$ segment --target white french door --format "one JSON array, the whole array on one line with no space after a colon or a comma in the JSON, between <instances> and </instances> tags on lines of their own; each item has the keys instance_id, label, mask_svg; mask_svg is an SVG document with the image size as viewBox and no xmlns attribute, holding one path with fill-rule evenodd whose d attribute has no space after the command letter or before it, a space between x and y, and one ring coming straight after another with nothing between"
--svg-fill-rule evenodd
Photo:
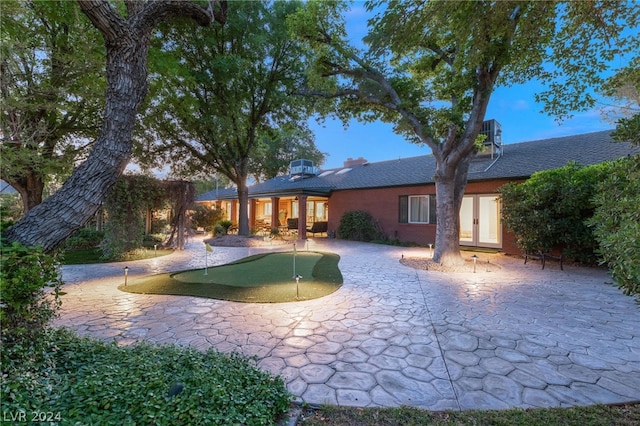
<instances>
[{"instance_id":1,"label":"white french door","mask_svg":"<svg viewBox=\"0 0 640 426\"><path fill-rule=\"evenodd\" d=\"M502 248L502 242L500 218L500 201L498 195L494 194L484 194L480 195L467 195L463 197L460 213L460 245L497 248Z\"/></svg>"}]
</instances>

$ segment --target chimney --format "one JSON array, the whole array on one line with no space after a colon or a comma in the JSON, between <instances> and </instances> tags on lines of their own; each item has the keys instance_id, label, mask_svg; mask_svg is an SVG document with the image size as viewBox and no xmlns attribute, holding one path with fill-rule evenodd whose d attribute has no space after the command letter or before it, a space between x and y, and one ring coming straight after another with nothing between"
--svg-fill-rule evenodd
<instances>
[{"instance_id":1,"label":"chimney","mask_svg":"<svg viewBox=\"0 0 640 426\"><path fill-rule=\"evenodd\" d=\"M353 167L355 166L364 164L368 162L365 158L361 157L354 159L350 157L343 163L343 167L347 168L348 167Z\"/></svg>"}]
</instances>

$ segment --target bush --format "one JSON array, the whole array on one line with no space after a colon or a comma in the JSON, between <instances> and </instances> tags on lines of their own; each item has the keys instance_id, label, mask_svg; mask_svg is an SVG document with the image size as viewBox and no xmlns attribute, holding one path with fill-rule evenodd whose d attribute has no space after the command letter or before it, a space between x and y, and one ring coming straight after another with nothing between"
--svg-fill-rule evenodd
<instances>
[{"instance_id":1,"label":"bush","mask_svg":"<svg viewBox=\"0 0 640 426\"><path fill-rule=\"evenodd\" d=\"M95 229L86 227L88 228L83 228L75 232L65 243L65 249L69 250L72 249L78 249L93 248L99 246L101 242L104 237L104 232Z\"/></svg>"},{"instance_id":2,"label":"bush","mask_svg":"<svg viewBox=\"0 0 640 426\"><path fill-rule=\"evenodd\" d=\"M338 237L344 239L358 241L370 241L380 239L381 235L371 214L366 211L347 211L341 218L338 230Z\"/></svg>"},{"instance_id":3,"label":"bush","mask_svg":"<svg viewBox=\"0 0 640 426\"><path fill-rule=\"evenodd\" d=\"M227 229L222 226L218 224L219 225L215 225L213 229L213 235L217 237L226 235L227 233Z\"/></svg>"},{"instance_id":4,"label":"bush","mask_svg":"<svg viewBox=\"0 0 640 426\"><path fill-rule=\"evenodd\" d=\"M630 158L622 159L612 163L608 177L602 180L598 186L599 190L594 198L596 208L593 218L588 221L599 243L599 253L612 272L613 277L627 295L640 294L640 155Z\"/></svg>"},{"instance_id":5,"label":"bush","mask_svg":"<svg viewBox=\"0 0 640 426\"><path fill-rule=\"evenodd\" d=\"M224 215L224 211L213 207L209 207L201 204L194 204L191 209L190 214L190 218L191 222L194 227L200 227L204 228L206 232L212 232L214 225L221 220Z\"/></svg>"},{"instance_id":6,"label":"bush","mask_svg":"<svg viewBox=\"0 0 640 426\"><path fill-rule=\"evenodd\" d=\"M214 227L214 231L213 231L215 236L223 236L228 234L229 227L230 228L233 224L233 222L229 220L220 220Z\"/></svg>"},{"instance_id":7,"label":"bush","mask_svg":"<svg viewBox=\"0 0 640 426\"><path fill-rule=\"evenodd\" d=\"M526 253L550 252L555 248L561 248L567 257L586 263L592 263L596 261L597 242L592 231L587 225L585 221L591 217L595 208L592 199L596 191L595 186L606 174L609 167L607 163L583 168L575 163L571 163L559 169L534 173L526 182L506 184L499 189L502 200L502 216L505 223L515 235L517 246Z\"/></svg>"},{"instance_id":8,"label":"bush","mask_svg":"<svg viewBox=\"0 0 640 426\"><path fill-rule=\"evenodd\" d=\"M25 247L16 242L10 245L2 243L0 249L0 323L3 345L7 342L30 338L40 333L54 316L61 303L59 297L59 293L62 282L55 257L45 254L40 247ZM48 293L50 287L52 298Z\"/></svg>"},{"instance_id":9,"label":"bush","mask_svg":"<svg viewBox=\"0 0 640 426\"><path fill-rule=\"evenodd\" d=\"M282 380L258 369L253 359L236 354L225 355L212 350L202 352L195 349L175 346L159 346L141 343L126 348L92 339L79 337L65 330L57 330L33 345L42 356L35 357L26 347L12 349L2 354L2 375L0 379L3 392L1 404L3 413L45 411L60 417L57 421L63 424L143 424L165 425L186 424L234 424L257 425L275 424L278 417L289 408L289 395ZM170 397L171 388L182 390Z\"/></svg>"}]
</instances>

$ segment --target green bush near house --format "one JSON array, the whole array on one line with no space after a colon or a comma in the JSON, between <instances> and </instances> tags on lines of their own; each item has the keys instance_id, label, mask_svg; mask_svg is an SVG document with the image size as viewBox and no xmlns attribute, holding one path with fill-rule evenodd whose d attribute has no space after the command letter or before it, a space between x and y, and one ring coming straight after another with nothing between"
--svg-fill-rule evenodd
<instances>
[{"instance_id":1,"label":"green bush near house","mask_svg":"<svg viewBox=\"0 0 640 426\"><path fill-rule=\"evenodd\" d=\"M372 216L369 212L360 210L346 212L341 218L338 230L338 237L342 239L368 242L373 240L377 240L382 238L381 234Z\"/></svg>"},{"instance_id":2,"label":"green bush near house","mask_svg":"<svg viewBox=\"0 0 640 426\"><path fill-rule=\"evenodd\" d=\"M597 191L596 185L606 177L611 167L609 162L584 168L576 163L570 163L558 169L534 173L531 178L522 183L508 183L499 189L502 200L502 213L503 221L515 235L517 244L524 253L545 253L561 249L566 257L585 263L595 263L597 259L597 242L592 229L585 223L593 215L595 206L592 200Z\"/></svg>"},{"instance_id":3,"label":"green bush near house","mask_svg":"<svg viewBox=\"0 0 640 426\"><path fill-rule=\"evenodd\" d=\"M640 154L634 157L622 159L612 163L607 175L597 186L598 190L594 198L595 207L595 213L588 223L592 228L599 245L598 252L602 258L602 263L606 263L612 272L613 277L627 295L640 294Z\"/></svg>"},{"instance_id":4,"label":"green bush near house","mask_svg":"<svg viewBox=\"0 0 640 426\"><path fill-rule=\"evenodd\" d=\"M214 225L220 221L224 215L224 211L216 208L198 204L194 204L191 208L189 217L194 227L202 227L205 231L210 233L214 231Z\"/></svg>"}]
</instances>

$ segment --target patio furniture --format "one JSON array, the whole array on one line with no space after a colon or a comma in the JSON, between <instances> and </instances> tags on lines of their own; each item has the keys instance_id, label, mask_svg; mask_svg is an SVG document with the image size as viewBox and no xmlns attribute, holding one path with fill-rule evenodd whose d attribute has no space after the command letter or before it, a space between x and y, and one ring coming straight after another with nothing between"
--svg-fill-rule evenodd
<instances>
[{"instance_id":1,"label":"patio furniture","mask_svg":"<svg viewBox=\"0 0 640 426\"><path fill-rule=\"evenodd\" d=\"M526 264L529 258L536 259L540 259L543 271L545 269L546 261L548 260L555 261L559 262L561 271L563 268L563 262L564 258L562 253L559 255L554 255L547 253L540 252L538 253L525 253L525 259L524 263Z\"/></svg>"},{"instance_id":2,"label":"patio furniture","mask_svg":"<svg viewBox=\"0 0 640 426\"><path fill-rule=\"evenodd\" d=\"M324 221L320 221L318 222L314 222L310 228L307 228L307 232L311 233L314 237L316 233L327 233L328 226L328 222Z\"/></svg>"},{"instance_id":3,"label":"patio furniture","mask_svg":"<svg viewBox=\"0 0 640 426\"><path fill-rule=\"evenodd\" d=\"M291 218L287 219L287 227L288 231L293 233L297 233L298 229L298 218Z\"/></svg>"}]
</instances>

